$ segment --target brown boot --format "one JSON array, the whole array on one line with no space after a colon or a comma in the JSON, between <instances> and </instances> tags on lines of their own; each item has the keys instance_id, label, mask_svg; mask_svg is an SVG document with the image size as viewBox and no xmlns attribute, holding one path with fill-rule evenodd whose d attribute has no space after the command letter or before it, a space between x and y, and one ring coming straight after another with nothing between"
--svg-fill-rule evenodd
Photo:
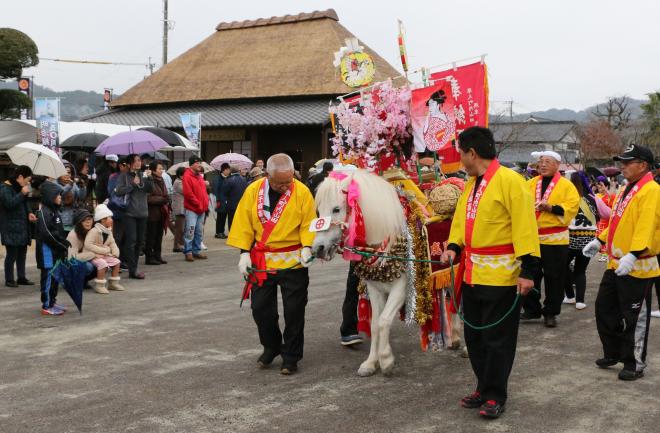
<instances>
[{"instance_id":1,"label":"brown boot","mask_svg":"<svg viewBox=\"0 0 660 433\"><path fill-rule=\"evenodd\" d=\"M109 292L107 288L106 287L106 281L105 279L101 280L96 279L94 280L95 284L95 288L94 289L96 293L103 294L108 294Z\"/></svg>"},{"instance_id":2,"label":"brown boot","mask_svg":"<svg viewBox=\"0 0 660 433\"><path fill-rule=\"evenodd\" d=\"M198 253L200 254L195 254L193 255L194 259L203 260L204 260L208 259L207 255L203 254L204 253Z\"/></svg>"},{"instance_id":3,"label":"brown boot","mask_svg":"<svg viewBox=\"0 0 660 433\"><path fill-rule=\"evenodd\" d=\"M193 254L191 253L187 253L185 256L185 261L188 262L192 262L194 261Z\"/></svg>"},{"instance_id":4,"label":"brown boot","mask_svg":"<svg viewBox=\"0 0 660 433\"><path fill-rule=\"evenodd\" d=\"M123 291L126 289L121 285L119 284L120 278L121 277L109 277L108 289L110 290L119 291Z\"/></svg>"}]
</instances>

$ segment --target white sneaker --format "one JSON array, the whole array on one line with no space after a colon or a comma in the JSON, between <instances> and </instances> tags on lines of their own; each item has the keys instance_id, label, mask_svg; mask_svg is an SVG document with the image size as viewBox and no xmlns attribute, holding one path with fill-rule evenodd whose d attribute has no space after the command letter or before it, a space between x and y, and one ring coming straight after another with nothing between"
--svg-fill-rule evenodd
<instances>
[{"instance_id":1,"label":"white sneaker","mask_svg":"<svg viewBox=\"0 0 660 433\"><path fill-rule=\"evenodd\" d=\"M575 307L577 310L581 310L586 308L587 306L587 304L581 302L577 302L575 305Z\"/></svg>"},{"instance_id":2,"label":"white sneaker","mask_svg":"<svg viewBox=\"0 0 660 433\"><path fill-rule=\"evenodd\" d=\"M208 251L208 248L202 241L200 246L202 251Z\"/></svg>"},{"instance_id":3,"label":"white sneaker","mask_svg":"<svg viewBox=\"0 0 660 433\"><path fill-rule=\"evenodd\" d=\"M660 318L660 310L655 310L650 313L652 317Z\"/></svg>"},{"instance_id":4,"label":"white sneaker","mask_svg":"<svg viewBox=\"0 0 660 433\"><path fill-rule=\"evenodd\" d=\"M563 304L575 304L576 302L575 298L572 298L564 297Z\"/></svg>"}]
</instances>

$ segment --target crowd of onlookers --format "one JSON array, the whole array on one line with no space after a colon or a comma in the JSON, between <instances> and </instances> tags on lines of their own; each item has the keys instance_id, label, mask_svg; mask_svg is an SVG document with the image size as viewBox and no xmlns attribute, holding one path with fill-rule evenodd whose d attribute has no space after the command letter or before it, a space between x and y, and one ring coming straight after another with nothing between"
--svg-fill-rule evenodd
<instances>
[{"instance_id":1,"label":"crowd of onlookers","mask_svg":"<svg viewBox=\"0 0 660 433\"><path fill-rule=\"evenodd\" d=\"M186 164L179 164L173 178L167 173L164 161L155 160L147 155L138 155L97 157L95 172L91 176L88 159L82 159L75 164L65 163L67 174L56 179L35 176L27 165L16 167L9 179L0 184L0 237L6 251L4 263L5 286L12 287L36 285L26 275L27 248L35 241L35 257L40 274L41 313L45 315L61 315L67 310L57 302L58 286L52 271L59 261L74 259L85 264L87 287L100 294L125 290L120 281L122 272L132 279L145 279L145 274L139 268L140 257L144 256L144 264L150 266L168 264L163 257L163 237L168 229L173 233L172 251L182 253L187 262L207 259L203 237L205 221L211 212L216 212L216 238L226 238L226 225L230 228L234 213L245 189L250 182L265 176L262 159L250 170L224 164L219 171L205 174L201 158L192 155Z\"/></svg>"}]
</instances>

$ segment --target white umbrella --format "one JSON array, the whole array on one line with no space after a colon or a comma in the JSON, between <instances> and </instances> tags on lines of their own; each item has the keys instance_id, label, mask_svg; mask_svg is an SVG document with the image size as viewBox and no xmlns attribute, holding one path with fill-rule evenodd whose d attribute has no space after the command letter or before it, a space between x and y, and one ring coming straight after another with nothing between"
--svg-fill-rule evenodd
<instances>
[{"instance_id":1,"label":"white umbrella","mask_svg":"<svg viewBox=\"0 0 660 433\"><path fill-rule=\"evenodd\" d=\"M15 165L25 165L31 168L33 174L53 178L57 178L66 174L66 169L59 156L52 150L42 145L29 142L25 142L16 145L7 151L7 155Z\"/></svg>"},{"instance_id":2,"label":"white umbrella","mask_svg":"<svg viewBox=\"0 0 660 433\"><path fill-rule=\"evenodd\" d=\"M167 173L171 175L175 175L178 168L181 167L188 168L190 164L186 161L187 162L182 162L174 165L170 167L167 171ZM201 163L204 173L205 174L214 171L214 168L207 163L202 161Z\"/></svg>"}]
</instances>

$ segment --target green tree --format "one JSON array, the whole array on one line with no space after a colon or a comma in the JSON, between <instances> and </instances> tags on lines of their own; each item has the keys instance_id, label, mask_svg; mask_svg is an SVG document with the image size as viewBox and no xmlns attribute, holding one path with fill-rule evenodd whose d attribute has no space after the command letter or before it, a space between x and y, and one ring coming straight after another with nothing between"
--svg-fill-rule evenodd
<instances>
[{"instance_id":1,"label":"green tree","mask_svg":"<svg viewBox=\"0 0 660 433\"><path fill-rule=\"evenodd\" d=\"M645 126L645 130L643 137L644 142L652 148L656 157L660 156L660 92L656 91L656 92L648 94L649 100L647 103L641 105Z\"/></svg>"},{"instance_id":2,"label":"green tree","mask_svg":"<svg viewBox=\"0 0 660 433\"><path fill-rule=\"evenodd\" d=\"M24 33L14 29L8 28L0 28L0 80L9 80L19 78L22 74L23 69L35 66L39 63L38 52L38 48L32 39ZM16 90L2 90L0 93L0 119L18 117L21 109L26 109L31 108L32 104L30 99L20 92Z\"/></svg>"}]
</instances>

